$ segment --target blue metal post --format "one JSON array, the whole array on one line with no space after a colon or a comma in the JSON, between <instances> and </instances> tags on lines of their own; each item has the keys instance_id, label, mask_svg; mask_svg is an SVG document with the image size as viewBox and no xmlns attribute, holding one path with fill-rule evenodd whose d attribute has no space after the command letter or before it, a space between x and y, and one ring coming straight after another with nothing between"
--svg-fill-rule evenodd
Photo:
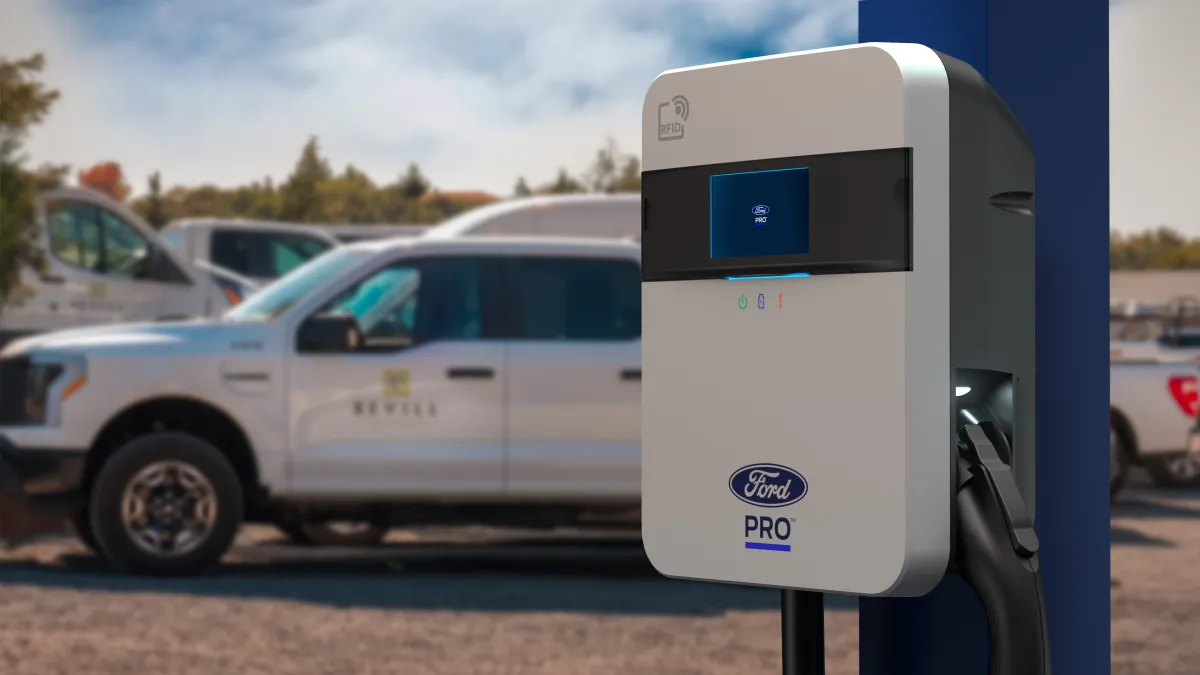
<instances>
[{"instance_id":1,"label":"blue metal post","mask_svg":"<svg viewBox=\"0 0 1200 675\"><path fill-rule=\"evenodd\" d=\"M1037 526L1055 675L1094 675L1110 672L1110 517L1105 429L1108 415L1108 282L1109 176L1108 1L1099 0L861 0L859 7L859 41L919 42L972 64L1007 102L1030 136L1036 155L1037 261ZM864 599L860 605L861 675L983 675L987 664L986 624L981 607L961 581L950 579L926 598L898 600Z\"/></svg>"}]
</instances>

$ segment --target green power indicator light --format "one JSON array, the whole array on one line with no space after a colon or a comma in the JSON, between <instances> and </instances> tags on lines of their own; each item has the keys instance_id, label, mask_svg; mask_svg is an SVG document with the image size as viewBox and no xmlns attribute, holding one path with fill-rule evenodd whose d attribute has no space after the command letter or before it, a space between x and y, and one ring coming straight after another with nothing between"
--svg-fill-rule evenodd
<instances>
[{"instance_id":1,"label":"green power indicator light","mask_svg":"<svg viewBox=\"0 0 1200 675\"><path fill-rule=\"evenodd\" d=\"M748 301L745 295L741 295L738 299L737 304L740 309L745 309L748 305Z\"/></svg>"}]
</instances>

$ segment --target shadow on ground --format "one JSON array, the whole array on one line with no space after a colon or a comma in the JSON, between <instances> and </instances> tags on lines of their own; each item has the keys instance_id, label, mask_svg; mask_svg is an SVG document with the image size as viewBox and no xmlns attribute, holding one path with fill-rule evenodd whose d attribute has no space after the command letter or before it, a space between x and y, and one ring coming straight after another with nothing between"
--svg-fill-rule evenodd
<instances>
[{"instance_id":1,"label":"shadow on ground","mask_svg":"<svg viewBox=\"0 0 1200 675\"><path fill-rule=\"evenodd\" d=\"M121 593L165 593L221 598L289 600L338 607L423 611L481 612L570 612L575 613L715 616L731 611L759 611L779 609L778 590L673 580L657 575L639 545L568 541L525 545L518 541L495 545L394 544L367 550L307 549L271 542L236 549L231 560L207 576L176 579L137 578L114 573L99 559L83 553L64 554L50 562L27 560L0 560L0 584ZM858 605L852 596L827 596L826 607L837 610L854 610Z\"/></svg>"},{"instance_id":2,"label":"shadow on ground","mask_svg":"<svg viewBox=\"0 0 1200 675\"><path fill-rule=\"evenodd\" d=\"M1180 519L1200 519L1200 492L1192 490L1166 491L1155 491L1152 496L1136 492L1117 500L1111 507L1112 518Z\"/></svg>"},{"instance_id":3,"label":"shadow on ground","mask_svg":"<svg viewBox=\"0 0 1200 675\"><path fill-rule=\"evenodd\" d=\"M1111 545L1116 546L1143 546L1172 548L1176 546L1176 543L1170 540L1153 536L1131 529L1116 526L1112 526L1110 530L1111 534Z\"/></svg>"}]
</instances>

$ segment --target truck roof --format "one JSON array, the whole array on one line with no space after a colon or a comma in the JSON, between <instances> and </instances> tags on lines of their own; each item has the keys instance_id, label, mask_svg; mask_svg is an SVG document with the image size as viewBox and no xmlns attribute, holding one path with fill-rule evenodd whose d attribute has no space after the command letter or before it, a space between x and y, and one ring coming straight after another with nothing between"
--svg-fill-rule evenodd
<instances>
[{"instance_id":1,"label":"truck roof","mask_svg":"<svg viewBox=\"0 0 1200 675\"><path fill-rule=\"evenodd\" d=\"M500 236L507 234L531 234L551 236L577 236L584 238L608 235L637 236L640 232L641 197L638 193L545 195L505 200L473 208L427 230L421 237L431 239L455 238L472 235ZM553 218L556 210L563 215L561 220Z\"/></svg>"},{"instance_id":2,"label":"truck roof","mask_svg":"<svg viewBox=\"0 0 1200 675\"><path fill-rule=\"evenodd\" d=\"M312 224L292 223L276 221L234 218L198 217L190 217L170 221L163 229L167 230L184 229L203 226L219 226L225 228L287 233L292 232L300 232L312 234L333 243L337 243L336 239L323 228Z\"/></svg>"},{"instance_id":3,"label":"truck roof","mask_svg":"<svg viewBox=\"0 0 1200 675\"><path fill-rule=\"evenodd\" d=\"M428 238L423 237L371 240L344 244L344 248L368 251L373 254L402 249L417 250L436 253L489 253L577 255L586 256L607 256L640 259L641 246L634 242L600 238L530 235L526 236L492 235L485 237Z\"/></svg>"}]
</instances>

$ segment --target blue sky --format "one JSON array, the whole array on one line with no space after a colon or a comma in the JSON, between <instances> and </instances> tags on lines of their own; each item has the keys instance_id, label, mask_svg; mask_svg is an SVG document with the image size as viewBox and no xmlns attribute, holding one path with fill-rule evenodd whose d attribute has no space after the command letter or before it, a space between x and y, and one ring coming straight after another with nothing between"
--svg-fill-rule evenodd
<instances>
[{"instance_id":1,"label":"blue sky","mask_svg":"<svg viewBox=\"0 0 1200 675\"><path fill-rule=\"evenodd\" d=\"M136 192L144 190L146 175L158 168L167 184L236 184L269 175L278 181L288 174L305 139L315 132L337 170L352 162L380 182L392 180L411 160L419 162L439 187L507 192L521 174L535 184L551 179L560 166L581 171L608 134L627 151L638 151L640 110L645 88L662 70L725 59L856 42L858 0L0 0L0 54L15 56L43 50L49 59L47 79L64 93L47 124L29 140L31 159L83 166L107 159L121 162ZM1165 223L1200 237L1200 212L1192 203L1200 138L1200 59L1192 46L1200 15L1198 0L1111 0L1112 227L1136 230Z\"/></svg>"},{"instance_id":2,"label":"blue sky","mask_svg":"<svg viewBox=\"0 0 1200 675\"><path fill-rule=\"evenodd\" d=\"M391 0L6 0L0 40L13 55L44 50L49 62L46 78L64 93L49 122L29 140L31 158L82 165L109 159L121 162L136 192L143 190L147 173L161 169L165 183L231 185L268 175L278 180L286 176L308 134L317 134L336 169L352 162L380 182L392 179L411 161L419 161L436 184L447 189L484 189L507 194L520 174L534 183L550 180L561 165L578 172L609 134L626 150L638 151L640 108L646 87L662 70L700 63L854 42L857 36L857 0Z\"/></svg>"}]
</instances>

